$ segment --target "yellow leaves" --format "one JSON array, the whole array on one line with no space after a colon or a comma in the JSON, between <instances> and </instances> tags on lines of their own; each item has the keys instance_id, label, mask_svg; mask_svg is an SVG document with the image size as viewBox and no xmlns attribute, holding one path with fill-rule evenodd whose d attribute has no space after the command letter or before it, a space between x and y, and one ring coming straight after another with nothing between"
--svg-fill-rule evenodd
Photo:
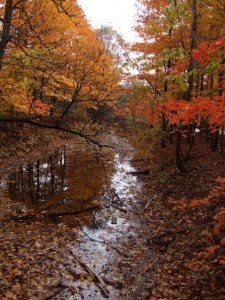
<instances>
[{"instance_id":1,"label":"yellow leaves","mask_svg":"<svg viewBox=\"0 0 225 300\"><path fill-rule=\"evenodd\" d=\"M81 9L77 2L72 0L60 1L45 1L37 0L24 3L24 9L19 16L19 10L15 12L15 17L13 20L13 30L19 30L16 33L17 43L11 43L7 52L6 58L11 62L5 65L1 73L0 87L2 97L8 106L13 105L18 113L28 114L30 116L43 115L47 115L49 111L49 105L54 99L55 111L58 107L56 101L73 101L85 107L90 107L101 101L107 102L117 100L120 95L119 86L120 78L120 74L113 57L110 53L106 51L102 40L96 38L96 32L92 30L87 22ZM23 47L17 47L18 40ZM41 101L36 99L44 100L45 103Z\"/></svg>"}]
</instances>

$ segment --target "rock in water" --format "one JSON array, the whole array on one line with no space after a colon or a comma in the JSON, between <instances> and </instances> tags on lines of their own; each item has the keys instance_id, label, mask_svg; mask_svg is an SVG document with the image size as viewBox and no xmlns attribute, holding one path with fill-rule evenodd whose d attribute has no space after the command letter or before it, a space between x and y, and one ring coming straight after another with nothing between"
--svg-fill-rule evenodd
<instances>
[{"instance_id":1,"label":"rock in water","mask_svg":"<svg viewBox=\"0 0 225 300\"><path fill-rule=\"evenodd\" d=\"M116 216L112 216L111 220L111 224L117 224L117 217Z\"/></svg>"}]
</instances>

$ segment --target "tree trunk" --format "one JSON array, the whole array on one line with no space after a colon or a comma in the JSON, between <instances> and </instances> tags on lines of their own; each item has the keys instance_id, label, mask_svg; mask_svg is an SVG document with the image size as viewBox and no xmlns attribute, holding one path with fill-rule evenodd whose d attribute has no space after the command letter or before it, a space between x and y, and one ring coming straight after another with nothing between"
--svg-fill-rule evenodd
<instances>
[{"instance_id":1,"label":"tree trunk","mask_svg":"<svg viewBox=\"0 0 225 300\"><path fill-rule=\"evenodd\" d=\"M187 101L191 101L191 98L194 86L194 76L192 71L193 71L195 65L195 61L191 54L192 54L193 48L194 50L197 46L197 16L198 18L197 11L197 0L193 0L192 3L191 7L192 15L192 22L191 35L190 52L188 70L188 87L185 93L184 94L184 99ZM181 150L182 136L180 131L178 130L176 134L176 150L175 154L176 162L177 167L180 171L182 173L186 171L186 169L183 164L181 154ZM189 151L191 151L193 143L192 145Z\"/></svg>"},{"instance_id":2,"label":"tree trunk","mask_svg":"<svg viewBox=\"0 0 225 300\"><path fill-rule=\"evenodd\" d=\"M6 0L5 11L2 28L2 34L0 42L0 72L2 69L3 65L3 61L7 45L10 39L10 34L12 18L14 8L13 4L13 0Z\"/></svg>"},{"instance_id":3,"label":"tree trunk","mask_svg":"<svg viewBox=\"0 0 225 300\"><path fill-rule=\"evenodd\" d=\"M211 150L212 152L216 152L218 151L219 139L219 130L216 131L216 132L212 134L211 139Z\"/></svg>"},{"instance_id":4,"label":"tree trunk","mask_svg":"<svg viewBox=\"0 0 225 300\"><path fill-rule=\"evenodd\" d=\"M178 130L176 133L176 165L180 172L182 173L186 172L186 169L183 164L181 154L181 150L182 136L180 132Z\"/></svg>"}]
</instances>

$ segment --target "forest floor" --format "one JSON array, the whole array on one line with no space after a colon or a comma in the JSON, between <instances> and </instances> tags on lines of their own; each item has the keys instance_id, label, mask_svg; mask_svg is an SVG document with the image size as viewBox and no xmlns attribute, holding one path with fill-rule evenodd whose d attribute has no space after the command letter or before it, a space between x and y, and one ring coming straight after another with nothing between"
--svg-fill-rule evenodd
<instances>
[{"instance_id":1,"label":"forest floor","mask_svg":"<svg viewBox=\"0 0 225 300\"><path fill-rule=\"evenodd\" d=\"M176 168L174 162L174 145L170 146L165 152L160 162L156 162L149 175L140 177L145 184L142 190L143 197L138 211L143 224L138 235L145 244L142 246L143 252L137 257L128 277L128 283L132 288L132 299L154 299L183 300L187 299L208 300L225 299L225 184L224 159L217 153L212 153L206 143L200 139L196 141L190 160L185 163L188 171L182 175ZM136 159L133 164L140 170L145 169L149 162ZM134 246L136 242L134 238L130 243Z\"/></svg>"},{"instance_id":2,"label":"forest floor","mask_svg":"<svg viewBox=\"0 0 225 300\"><path fill-rule=\"evenodd\" d=\"M135 228L135 235L131 235L126 239L117 240L117 246L124 255L118 255L115 263L121 278L113 278L114 283L119 292L117 297L108 297L114 300L124 299L141 300L150 299L183 300L187 299L208 300L220 300L225 299L225 195L224 160L218 153L212 153L204 141L198 140L195 146L190 160L186 162L188 172L181 175L174 165L173 158L173 145L168 149L161 161L150 165L148 161L137 155L131 162L137 169L137 178L142 184L142 189L138 194L138 198L133 207L132 218L139 220L140 226ZM83 271L75 274L70 265L77 263L72 254L65 250L65 246L80 240L76 233L63 224L52 224L43 222L43 216L34 216L32 211L18 211L18 204L9 199L6 194L1 196L0 211L0 291L1 299L54 299L54 293L58 294L57 299L86 299L82 295L82 289L62 286L62 277L74 280L81 279L88 284L93 281L93 276ZM29 154L34 144L29 147L26 155L15 155L5 158L2 151L0 162L1 166L0 180L4 178L11 169L22 160L32 159L63 144L68 138L59 136L52 142L47 142L44 148L36 143L36 150ZM71 294L71 298L60 296L59 292L67 287ZM140 173L149 168L149 175ZM95 280L100 281L95 275Z\"/></svg>"}]
</instances>

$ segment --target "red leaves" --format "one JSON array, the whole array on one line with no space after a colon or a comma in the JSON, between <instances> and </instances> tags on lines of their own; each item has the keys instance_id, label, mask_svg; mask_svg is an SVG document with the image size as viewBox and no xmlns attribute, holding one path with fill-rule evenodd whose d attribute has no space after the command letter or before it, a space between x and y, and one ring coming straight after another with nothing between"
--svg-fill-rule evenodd
<instances>
[{"instance_id":1,"label":"red leaves","mask_svg":"<svg viewBox=\"0 0 225 300\"><path fill-rule=\"evenodd\" d=\"M204 65L210 60L210 56L205 53L202 51L200 50L202 49L194 49L192 52L192 57L197 61L203 65Z\"/></svg>"},{"instance_id":2,"label":"red leaves","mask_svg":"<svg viewBox=\"0 0 225 300\"><path fill-rule=\"evenodd\" d=\"M224 122L225 114L225 97L217 96L212 99L207 97L200 96L196 98L192 98L191 102L183 100L177 101L173 100L173 99L164 104L164 112L170 124L179 124L186 125L195 123L200 122L203 118L208 120L210 126L212 126L212 130L216 126L222 126Z\"/></svg>"},{"instance_id":3,"label":"red leaves","mask_svg":"<svg viewBox=\"0 0 225 300\"><path fill-rule=\"evenodd\" d=\"M129 116L131 114L131 110L128 108L125 108L121 109L116 109L115 112L117 116L123 116L128 114Z\"/></svg>"},{"instance_id":4,"label":"red leaves","mask_svg":"<svg viewBox=\"0 0 225 300\"><path fill-rule=\"evenodd\" d=\"M168 70L167 70L170 75L174 75L181 74L187 67L189 62L187 61L189 60L180 60L176 61L173 67L174 68L168 68Z\"/></svg>"},{"instance_id":5,"label":"red leaves","mask_svg":"<svg viewBox=\"0 0 225 300\"><path fill-rule=\"evenodd\" d=\"M201 43L198 48L199 49L194 49L192 52L192 57L201 64L204 65L208 63L212 58L212 55L218 51L221 47L224 48L225 48L225 37L223 37L221 38L216 40L215 42L211 43Z\"/></svg>"},{"instance_id":6,"label":"red leaves","mask_svg":"<svg viewBox=\"0 0 225 300\"><path fill-rule=\"evenodd\" d=\"M215 96L214 98L199 96L195 98L193 97L191 101L181 100L177 100L171 99L165 103L154 106L154 108L149 106L145 104L141 107L134 107L130 109L129 108L119 109L116 110L116 114L121 116L126 114L131 115L131 109L133 113L142 117L145 118L148 124L152 124L162 117L162 113L163 113L171 125L179 124L180 125L187 125L196 123L200 123L202 119L207 120L210 126L212 132L219 127L223 126L225 117L225 97L219 96Z\"/></svg>"}]
</instances>

